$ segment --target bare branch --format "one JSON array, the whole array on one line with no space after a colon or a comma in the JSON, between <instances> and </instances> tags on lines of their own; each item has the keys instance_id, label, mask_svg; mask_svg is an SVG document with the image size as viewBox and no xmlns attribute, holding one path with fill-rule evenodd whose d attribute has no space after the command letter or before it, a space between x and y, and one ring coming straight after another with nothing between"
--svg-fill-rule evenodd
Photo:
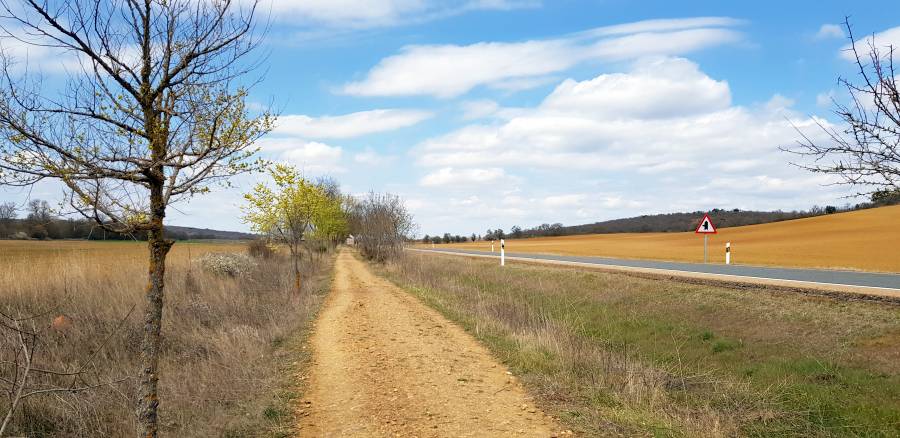
<instances>
[{"instance_id":1,"label":"bare branch","mask_svg":"<svg viewBox=\"0 0 900 438\"><path fill-rule=\"evenodd\" d=\"M879 47L874 35L867 39L865 54L860 49L861 42L856 40L849 20L844 20L851 46L846 50L851 54L857 68L858 82L839 77L839 82L849 93L850 105L840 104L834 99L834 112L843 123L840 129L817 120L818 129L825 134L823 140L814 139L797 128L801 140L793 147L781 148L805 159L795 165L811 172L838 176L841 184L856 187L859 195L872 195L883 192L900 192L900 92L894 68L894 46Z\"/></svg>"}]
</instances>

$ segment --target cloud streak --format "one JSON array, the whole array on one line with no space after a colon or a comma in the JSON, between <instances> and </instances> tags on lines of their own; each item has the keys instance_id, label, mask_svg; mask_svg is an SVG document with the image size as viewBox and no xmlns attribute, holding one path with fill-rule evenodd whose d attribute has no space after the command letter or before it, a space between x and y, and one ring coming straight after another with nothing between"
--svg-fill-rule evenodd
<instances>
[{"instance_id":1,"label":"cloud streak","mask_svg":"<svg viewBox=\"0 0 900 438\"><path fill-rule=\"evenodd\" d=\"M540 0L448 0L444 1L430 0L264 0L259 8L262 13L271 13L271 20L297 27L317 27L356 30L421 23L473 11L484 10L508 10L537 7L541 5ZM243 3L250 4L252 0L244 0Z\"/></svg>"},{"instance_id":2,"label":"cloud streak","mask_svg":"<svg viewBox=\"0 0 900 438\"><path fill-rule=\"evenodd\" d=\"M336 116L329 116L313 117L305 115L285 115L278 118L273 134L320 139L343 139L359 137L371 134L391 131L415 125L432 117L433 113L421 110L389 109L377 109Z\"/></svg>"},{"instance_id":3,"label":"cloud streak","mask_svg":"<svg viewBox=\"0 0 900 438\"><path fill-rule=\"evenodd\" d=\"M728 18L707 18L672 20L654 20L601 28L552 39L517 42L483 42L467 45L417 45L404 47L399 53L383 59L369 71L364 79L346 84L338 90L344 94L359 96L405 96L428 95L440 98L448 98L462 95L479 86L502 88L513 82L519 90L541 85L545 77L565 71L581 63L593 60L616 62L654 55L681 55L711 47L735 43L742 40L742 34L732 28L741 22Z\"/></svg>"},{"instance_id":4,"label":"cloud streak","mask_svg":"<svg viewBox=\"0 0 900 438\"><path fill-rule=\"evenodd\" d=\"M884 31L855 40L856 46L864 62L868 62L867 54L871 46L882 52L885 56L891 47L895 51L900 50L900 26L898 26ZM855 56L849 43L843 47L841 51L841 57L846 60L851 61L855 61Z\"/></svg>"}]
</instances>

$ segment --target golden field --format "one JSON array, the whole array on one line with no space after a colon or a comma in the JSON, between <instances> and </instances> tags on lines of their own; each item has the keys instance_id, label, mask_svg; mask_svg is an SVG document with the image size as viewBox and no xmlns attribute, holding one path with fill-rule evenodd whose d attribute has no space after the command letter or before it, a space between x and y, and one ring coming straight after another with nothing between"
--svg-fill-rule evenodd
<instances>
[{"instance_id":1,"label":"golden field","mask_svg":"<svg viewBox=\"0 0 900 438\"><path fill-rule=\"evenodd\" d=\"M32 264L37 263L47 263L63 261L70 262L74 260L100 258L106 260L147 262L147 242L123 241L92 241L78 240L40 241L0 240L0 262L5 268L18 263ZM246 246L245 242L235 241L211 242L176 242L168 256L168 261L183 262L189 257L195 258L205 252L242 252Z\"/></svg>"},{"instance_id":2,"label":"golden field","mask_svg":"<svg viewBox=\"0 0 900 438\"><path fill-rule=\"evenodd\" d=\"M329 288L332 255L326 254L302 260L302 292L294 291L290 259L282 255L254 260L247 273L232 277L211 271L201 260L205 253L247 253L247 242L176 242L168 256L160 380L162 435L184 437L235 436L260 436L269 431L294 426L292 401L295 382L288 370L307 359L298 344ZM11 436L129 436L135 431L135 381L143 329L144 288L147 282L147 242L99 241L0 241L0 312L33 322L40 341L33 354L36 369L67 370L84 367L79 385L99 385L94 389L76 393L62 392L29 397L12 419ZM5 414L8 392L15 373L16 336L0 325L0 414ZM37 388L71 384L71 379L36 373L29 382Z\"/></svg>"},{"instance_id":3,"label":"golden field","mask_svg":"<svg viewBox=\"0 0 900 438\"><path fill-rule=\"evenodd\" d=\"M889 272L900 272L900 206L884 207L766 224L718 229L719 233L709 237L709 260L713 263L724 263L726 241L732 243L732 262L738 264L843 269ZM507 239L506 251L532 253L698 262L703 261L703 237L692 232L679 233L630 233L583 235L522 239ZM478 242L438 245L437 248L461 248L490 251L490 242Z\"/></svg>"}]
</instances>

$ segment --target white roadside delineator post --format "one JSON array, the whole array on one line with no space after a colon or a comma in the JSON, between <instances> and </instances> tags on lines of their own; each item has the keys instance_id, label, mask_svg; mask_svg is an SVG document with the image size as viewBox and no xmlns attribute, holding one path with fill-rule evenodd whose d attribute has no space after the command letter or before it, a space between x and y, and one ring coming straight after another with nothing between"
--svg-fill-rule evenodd
<instances>
[{"instance_id":1,"label":"white roadside delineator post","mask_svg":"<svg viewBox=\"0 0 900 438\"><path fill-rule=\"evenodd\" d=\"M494 240L491 240L491 251L493 254L494 250Z\"/></svg>"},{"instance_id":2,"label":"white roadside delineator post","mask_svg":"<svg viewBox=\"0 0 900 438\"><path fill-rule=\"evenodd\" d=\"M725 254L725 261L726 265L730 265L731 263L731 243L727 241L726 245Z\"/></svg>"},{"instance_id":3,"label":"white roadside delineator post","mask_svg":"<svg viewBox=\"0 0 900 438\"><path fill-rule=\"evenodd\" d=\"M500 239L500 256L501 254L500 260L500 264L501 266L505 266L505 241L504 239Z\"/></svg>"}]
</instances>

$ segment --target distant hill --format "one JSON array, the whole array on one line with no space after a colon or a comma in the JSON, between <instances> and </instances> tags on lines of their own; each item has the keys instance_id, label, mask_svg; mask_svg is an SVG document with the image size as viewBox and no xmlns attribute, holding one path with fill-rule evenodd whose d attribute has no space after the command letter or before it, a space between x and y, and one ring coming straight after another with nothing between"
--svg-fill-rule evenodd
<instances>
[{"instance_id":1,"label":"distant hill","mask_svg":"<svg viewBox=\"0 0 900 438\"><path fill-rule=\"evenodd\" d=\"M510 230L496 229L489 229L482 235L461 236L448 233L432 236L426 235L420 240L432 243L456 243L480 240L495 240L501 238L555 237L563 236L593 234L638 233L668 233L694 231L705 212L701 211L644 215L577 225L550 224L546 223L526 229L514 225ZM727 228L771 223L789 220L829 215L837 213L880 208L888 206L900 205L900 190L885 190L872 193L871 200L855 204L849 204L839 207L829 205L824 207L815 206L805 211L760 211L714 208L708 212L716 228Z\"/></svg>"},{"instance_id":2,"label":"distant hill","mask_svg":"<svg viewBox=\"0 0 900 438\"><path fill-rule=\"evenodd\" d=\"M99 240L146 240L146 234L142 232L127 235L105 231L92 222L84 219L63 219L49 217L40 219L12 219L0 220L0 239L76 239ZM255 239L255 235L248 233L178 226L165 226L167 237L176 240L200 240L204 239L227 240L238 240Z\"/></svg>"},{"instance_id":3,"label":"distant hill","mask_svg":"<svg viewBox=\"0 0 900 438\"><path fill-rule=\"evenodd\" d=\"M204 228L203 229L197 228L177 226L166 226L166 233L173 238L180 240L211 239L228 240L247 240L256 238L256 235L248 233L210 229Z\"/></svg>"},{"instance_id":4,"label":"distant hill","mask_svg":"<svg viewBox=\"0 0 900 438\"><path fill-rule=\"evenodd\" d=\"M706 212L705 211L688 212L647 215L602 221L586 224L566 226L560 223L540 225L532 228L524 229L514 227L500 237L499 230L489 230L482 239L487 240L497 239L501 237L514 238L541 237L551 237L592 234L635 233L659 233L693 231ZM842 210L835 207L815 208L808 211L755 211L714 209L708 212L716 228L723 228L770 223L834 213ZM460 236L452 236L448 234L443 237L435 237L428 240L437 243L461 242L468 240Z\"/></svg>"},{"instance_id":5,"label":"distant hill","mask_svg":"<svg viewBox=\"0 0 900 438\"><path fill-rule=\"evenodd\" d=\"M631 233L638 232L673 232L694 231L705 212L701 211L690 212L649 215L603 221L590 224L567 226L560 227L561 235L585 234ZM812 216L817 214L806 212L761 211L746 211L737 209L731 210L714 209L708 213L716 227L720 228L751 225L775 222Z\"/></svg>"}]
</instances>

